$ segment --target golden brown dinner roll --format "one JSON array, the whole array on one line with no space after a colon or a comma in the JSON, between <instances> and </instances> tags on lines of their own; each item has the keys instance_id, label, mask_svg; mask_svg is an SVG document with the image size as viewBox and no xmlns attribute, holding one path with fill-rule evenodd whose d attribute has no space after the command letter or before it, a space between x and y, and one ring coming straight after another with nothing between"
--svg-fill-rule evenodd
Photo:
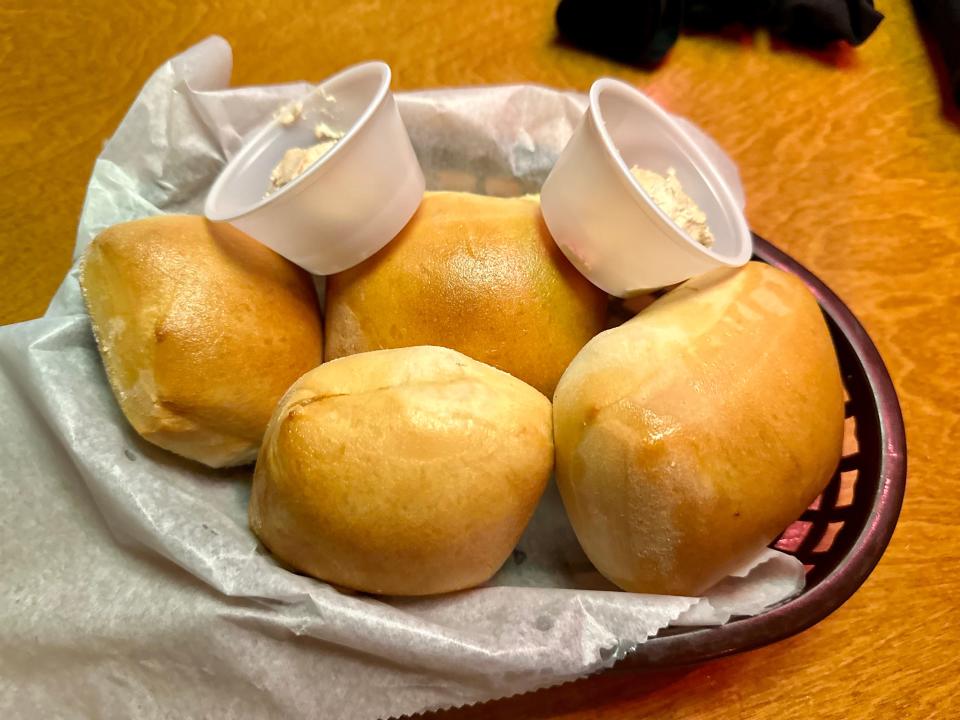
<instances>
[{"instance_id":1,"label":"golden brown dinner roll","mask_svg":"<svg viewBox=\"0 0 960 720\"><path fill-rule=\"evenodd\" d=\"M544 225L536 197L500 198L453 192L426 193L421 207L400 234L378 253L356 267L328 278L326 300L326 358L331 359L369 350L419 345L443 345L513 374L550 396L565 367L584 343L603 328L607 296L582 277L559 251Z\"/></svg>"},{"instance_id":2,"label":"golden brown dinner roll","mask_svg":"<svg viewBox=\"0 0 960 720\"><path fill-rule=\"evenodd\" d=\"M513 549L539 500L553 465L551 403L540 393L512 376L443 347L414 347L359 354L329 362L304 375L285 395L271 421L255 469L249 512L251 528L276 556L294 568L339 585L378 594L421 595L458 590L484 582L496 572Z\"/></svg>"},{"instance_id":3,"label":"golden brown dinner roll","mask_svg":"<svg viewBox=\"0 0 960 720\"><path fill-rule=\"evenodd\" d=\"M81 268L80 283L110 384L126 417L137 432L152 443L215 468L253 461L275 404L294 380L321 362L322 336L315 292L309 274L229 225L215 225L198 216L159 216L116 225L102 232L89 246Z\"/></svg>"},{"instance_id":4,"label":"golden brown dinner roll","mask_svg":"<svg viewBox=\"0 0 960 720\"><path fill-rule=\"evenodd\" d=\"M557 480L568 515L584 550L599 571L622 588L635 592L698 595L758 552L804 511L829 480L840 458L843 429L843 393L837 360L828 330L815 299L798 278L761 263L751 263L739 270L717 270L681 285L622 326L602 333L584 347L561 378L554 399Z\"/></svg>"}]
</instances>

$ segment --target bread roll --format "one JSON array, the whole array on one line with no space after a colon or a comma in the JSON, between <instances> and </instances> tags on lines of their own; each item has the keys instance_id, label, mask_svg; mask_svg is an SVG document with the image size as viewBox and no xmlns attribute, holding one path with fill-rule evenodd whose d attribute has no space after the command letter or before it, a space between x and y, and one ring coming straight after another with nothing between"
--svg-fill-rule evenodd
<instances>
[{"instance_id":1,"label":"bread roll","mask_svg":"<svg viewBox=\"0 0 960 720\"><path fill-rule=\"evenodd\" d=\"M843 392L835 350L815 299L798 278L759 262L738 270L718 270L688 282L664 296L627 323L598 335L578 354L559 383L554 400L557 481L568 515L586 554L602 574L622 588L635 592L698 595L758 552L803 512L828 482L839 461L843 432Z\"/></svg>"},{"instance_id":2,"label":"bread roll","mask_svg":"<svg viewBox=\"0 0 960 720\"><path fill-rule=\"evenodd\" d=\"M255 471L249 513L252 530L278 558L298 570L339 585L378 594L423 595L464 589L489 580L513 550L542 493L553 465L551 405L541 393L507 374L443 347L415 347L359 354L326 363L303 376L284 397L270 423Z\"/></svg>"},{"instance_id":3,"label":"bread roll","mask_svg":"<svg viewBox=\"0 0 960 720\"><path fill-rule=\"evenodd\" d=\"M543 223L536 197L500 198L453 192L427 193L420 208L401 233L377 254L355 267L328 278L326 301L326 358L331 359L369 350L420 345L447 346L505 371L550 395L565 367L584 344L603 328L607 296L581 276L559 251Z\"/></svg>"},{"instance_id":4,"label":"bread roll","mask_svg":"<svg viewBox=\"0 0 960 720\"><path fill-rule=\"evenodd\" d=\"M116 225L102 232L89 246L81 268L80 283L109 380L123 412L136 431L153 444L213 467L243 464L254 460L264 431L277 401L295 379L321 362L322 336L315 293L310 275L229 225L212 225L199 216L161 216Z\"/></svg>"}]
</instances>

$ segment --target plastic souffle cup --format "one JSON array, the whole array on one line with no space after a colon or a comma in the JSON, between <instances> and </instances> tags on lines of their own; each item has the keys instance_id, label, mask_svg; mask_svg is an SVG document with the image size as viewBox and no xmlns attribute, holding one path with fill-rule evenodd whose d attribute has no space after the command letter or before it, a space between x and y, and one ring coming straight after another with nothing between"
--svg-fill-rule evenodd
<instances>
[{"instance_id":1,"label":"plastic souffle cup","mask_svg":"<svg viewBox=\"0 0 960 720\"><path fill-rule=\"evenodd\" d=\"M608 294L625 298L671 285L718 267L737 267L746 263L752 255L752 238L742 211L729 186L683 128L650 98L626 83L604 77L593 84L589 94L589 107L541 189L541 209L546 224L561 250L580 272ZM686 235L641 187L629 170L633 165L665 175L673 167L685 193L703 210L716 242L709 248Z\"/></svg>"},{"instance_id":2,"label":"plastic souffle cup","mask_svg":"<svg viewBox=\"0 0 960 720\"><path fill-rule=\"evenodd\" d=\"M419 206L425 189L424 177L390 89L391 71L386 63L375 61L355 65L329 78L297 103L298 109L287 118L274 117L262 130L254 134L227 164L209 191L204 212L210 221L226 221L317 276L332 274L356 265L382 248L401 230ZM289 148L312 146L318 142L313 129L320 122L343 134L333 147L296 178L269 194L271 173Z\"/></svg>"}]
</instances>

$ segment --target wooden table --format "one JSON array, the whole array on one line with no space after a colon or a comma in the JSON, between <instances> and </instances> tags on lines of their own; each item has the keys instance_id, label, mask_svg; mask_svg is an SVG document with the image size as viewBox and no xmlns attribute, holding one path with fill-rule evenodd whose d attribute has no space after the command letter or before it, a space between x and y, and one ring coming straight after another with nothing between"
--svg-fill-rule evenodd
<instances>
[{"instance_id":1,"label":"wooden table","mask_svg":"<svg viewBox=\"0 0 960 720\"><path fill-rule=\"evenodd\" d=\"M320 78L355 61L378 56L393 65L397 88L531 81L583 91L597 75L613 75L637 84L669 108L697 122L717 139L740 165L752 226L814 270L848 302L872 335L890 368L903 404L910 450L909 486L900 524L886 555L867 583L844 607L810 631L778 645L686 671L597 677L548 691L447 714L451 718L530 717L613 718L960 718L958 598L960 594L960 459L960 380L960 129L945 117L933 72L907 2L881 2L887 19L861 50L805 55L773 45L767 38L683 37L663 67L650 74L579 52L557 43L552 14L555 0L331 3L289 0L177 3L168 1L27 3L8 0L0 6L0 218L0 322L14 322L39 316L70 263L75 227L93 160L149 74L162 61L215 31L233 43L236 84Z\"/></svg>"}]
</instances>

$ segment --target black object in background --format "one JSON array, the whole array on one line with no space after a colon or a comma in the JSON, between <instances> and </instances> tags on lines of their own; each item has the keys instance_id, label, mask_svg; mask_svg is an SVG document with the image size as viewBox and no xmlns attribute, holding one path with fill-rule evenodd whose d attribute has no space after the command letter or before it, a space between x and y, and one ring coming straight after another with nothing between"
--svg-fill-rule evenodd
<instances>
[{"instance_id":1,"label":"black object in background","mask_svg":"<svg viewBox=\"0 0 960 720\"><path fill-rule=\"evenodd\" d=\"M654 64L660 61L677 39L681 28L700 30L717 30L736 24L752 27L768 27L773 34L797 44L812 47L823 47L841 39L857 46L869 37L883 18L870 0L561 0L557 9L556 18L561 35L579 47L623 61L641 64Z\"/></svg>"},{"instance_id":2,"label":"black object in background","mask_svg":"<svg viewBox=\"0 0 960 720\"><path fill-rule=\"evenodd\" d=\"M676 41L680 30L684 1L678 0L561 0L556 10L556 21L561 35L575 45L589 51L631 64L652 64L659 62Z\"/></svg>"},{"instance_id":3,"label":"black object in background","mask_svg":"<svg viewBox=\"0 0 960 720\"><path fill-rule=\"evenodd\" d=\"M884 17L874 8L872 0L687 0L685 4L684 25L692 29L711 30L735 23L741 23L750 27L767 27L774 35L806 47L820 47L842 40L856 46L866 41Z\"/></svg>"},{"instance_id":4,"label":"black object in background","mask_svg":"<svg viewBox=\"0 0 960 720\"><path fill-rule=\"evenodd\" d=\"M960 0L912 0L917 15L928 31L928 35L938 46L943 62L953 102L960 108Z\"/></svg>"}]
</instances>

